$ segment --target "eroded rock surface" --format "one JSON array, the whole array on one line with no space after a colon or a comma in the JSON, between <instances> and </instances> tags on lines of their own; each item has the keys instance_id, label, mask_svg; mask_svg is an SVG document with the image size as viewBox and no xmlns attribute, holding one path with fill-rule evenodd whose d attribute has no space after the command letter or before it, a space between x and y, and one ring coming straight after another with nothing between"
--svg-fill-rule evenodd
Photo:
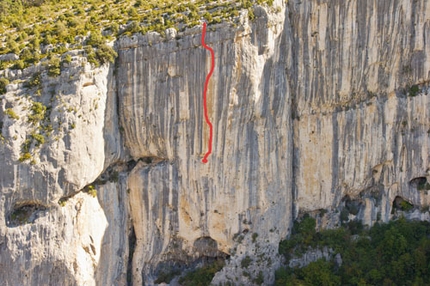
<instances>
[{"instance_id":1,"label":"eroded rock surface","mask_svg":"<svg viewBox=\"0 0 430 286\"><path fill-rule=\"evenodd\" d=\"M216 66L209 85L208 106L214 129L213 152L207 164L200 162L207 149L208 130L203 119L202 93L204 80L210 66L210 55L201 45L201 26L178 35L170 30L165 40L156 33L119 39L114 45L119 54L115 65L92 69L77 56L58 78L49 78L40 66L18 73L6 71L12 82L1 99L0 185L2 194L0 212L0 285L64 284L69 285L152 285L161 273L180 271L219 259L226 260L226 266L214 277L214 283L241 281L251 285L261 269L265 283L271 283L280 260L277 254L278 244L289 232L293 219L301 212L321 213L317 227L334 227L344 221L358 219L369 225L378 220L386 221L402 213L411 218L428 219L429 146L429 44L430 4L423 1L313 1L275 1L273 8L255 7L255 21L249 23L245 10L236 26L222 24L207 27L206 43L214 49ZM28 87L17 80L27 81L40 72L41 85ZM249 277L244 277L244 263Z\"/></svg>"}]
</instances>

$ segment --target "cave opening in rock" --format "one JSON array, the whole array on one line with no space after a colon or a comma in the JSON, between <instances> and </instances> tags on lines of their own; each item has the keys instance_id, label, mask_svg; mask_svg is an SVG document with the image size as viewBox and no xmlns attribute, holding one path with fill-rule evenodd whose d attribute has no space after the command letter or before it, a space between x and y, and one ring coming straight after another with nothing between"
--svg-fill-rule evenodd
<instances>
[{"instance_id":1,"label":"cave opening in rock","mask_svg":"<svg viewBox=\"0 0 430 286\"><path fill-rule=\"evenodd\" d=\"M426 177L418 177L413 179L409 182L409 183L411 187L415 188L419 191L429 191L430 189L430 184L427 179Z\"/></svg>"},{"instance_id":2,"label":"cave opening in rock","mask_svg":"<svg viewBox=\"0 0 430 286\"><path fill-rule=\"evenodd\" d=\"M34 223L35 220L44 215L47 208L43 205L39 203L35 202L25 202L16 204L8 216L7 223L8 227L14 227L30 223Z\"/></svg>"},{"instance_id":3,"label":"cave opening in rock","mask_svg":"<svg viewBox=\"0 0 430 286\"><path fill-rule=\"evenodd\" d=\"M396 196L394 200L393 201L392 208L392 212L390 213L394 214L394 212L398 210L407 212L413 209L414 207L415 206L400 196Z\"/></svg>"}]
</instances>

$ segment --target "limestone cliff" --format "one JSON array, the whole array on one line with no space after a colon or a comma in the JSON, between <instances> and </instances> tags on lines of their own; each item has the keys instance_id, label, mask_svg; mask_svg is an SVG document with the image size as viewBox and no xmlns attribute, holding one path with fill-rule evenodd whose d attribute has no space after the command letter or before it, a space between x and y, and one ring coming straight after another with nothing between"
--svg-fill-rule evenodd
<instances>
[{"instance_id":1,"label":"limestone cliff","mask_svg":"<svg viewBox=\"0 0 430 286\"><path fill-rule=\"evenodd\" d=\"M119 39L113 44L119 55L114 65L93 69L77 53L58 79L49 77L41 66L20 74L4 71L13 82L1 99L0 116L2 141L0 145L2 202L0 210L0 284L5 285L63 284L68 285L152 285L160 274L177 273L218 258L226 260L226 265L214 278L214 283L252 284L261 270L265 283L270 285L279 262L277 251L279 241L287 236L293 220L302 212L325 213L319 217L319 227L335 227L341 220L358 219L369 225L378 220L387 221L401 211L400 201L407 201L415 207L406 215L424 218L429 214L420 212L430 202L425 187L429 177L429 69L430 5L423 1L312 1L275 1L272 8L254 7L255 19L251 22L243 10L238 25L222 24L209 27L205 42L214 49L216 66L209 87L209 113L214 126L213 152L206 165L200 161L207 148L208 131L203 119L203 84L210 65L210 55L201 46L201 28L197 27L176 35L171 29L163 39L156 33ZM241 262L249 258L246 276ZM35 76L39 77L41 85L33 86Z\"/></svg>"},{"instance_id":2,"label":"limestone cliff","mask_svg":"<svg viewBox=\"0 0 430 286\"><path fill-rule=\"evenodd\" d=\"M429 35L428 29L430 6L427 2L388 1L313 1L306 5L300 4L290 5L291 25L294 31L293 54L294 64L289 72L294 104L294 176L296 209L313 210L321 208L336 209L344 196L361 197L365 205L362 215L365 222L370 225L377 220L378 211L383 221L389 220L393 201L398 195L415 205L427 206L428 200L426 193L417 191L416 179L422 178L425 182L429 175L429 84L429 46L424 43Z\"/></svg>"}]
</instances>

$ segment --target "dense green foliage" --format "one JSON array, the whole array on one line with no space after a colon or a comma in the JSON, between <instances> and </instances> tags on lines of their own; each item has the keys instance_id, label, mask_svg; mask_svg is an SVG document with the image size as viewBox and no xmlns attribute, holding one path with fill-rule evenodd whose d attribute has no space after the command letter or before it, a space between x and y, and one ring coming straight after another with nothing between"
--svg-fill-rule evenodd
<instances>
[{"instance_id":1,"label":"dense green foliage","mask_svg":"<svg viewBox=\"0 0 430 286\"><path fill-rule=\"evenodd\" d=\"M310 263L307 267L294 269L286 269L282 268L277 270L275 274L276 278L276 285L317 285L328 286L341 285L340 277L331 270L334 268L334 263L323 260L325 259L321 259L314 262Z\"/></svg>"},{"instance_id":2,"label":"dense green foliage","mask_svg":"<svg viewBox=\"0 0 430 286\"><path fill-rule=\"evenodd\" d=\"M98 60L101 64L108 63L113 63L116 57L117 57L117 53L109 46L105 44L101 44L98 48L96 52L96 56Z\"/></svg>"},{"instance_id":3,"label":"dense green foliage","mask_svg":"<svg viewBox=\"0 0 430 286\"><path fill-rule=\"evenodd\" d=\"M6 93L6 87L9 83L9 80L5 78L0 78L0 94L2 94Z\"/></svg>"},{"instance_id":4,"label":"dense green foliage","mask_svg":"<svg viewBox=\"0 0 430 286\"><path fill-rule=\"evenodd\" d=\"M12 119L17 120L19 119L19 117L14 111L12 108L8 108L5 110L5 114Z\"/></svg>"},{"instance_id":5,"label":"dense green foliage","mask_svg":"<svg viewBox=\"0 0 430 286\"><path fill-rule=\"evenodd\" d=\"M60 59L56 56L52 56L48 63L48 75L53 77L57 76L61 74L60 63Z\"/></svg>"},{"instance_id":6,"label":"dense green foliage","mask_svg":"<svg viewBox=\"0 0 430 286\"><path fill-rule=\"evenodd\" d=\"M210 285L211 282L214 276L217 272L221 270L224 265L224 261L220 259L210 264L197 269L194 271L188 273L184 276L179 279L179 283L182 285L187 286L203 286Z\"/></svg>"},{"instance_id":7,"label":"dense green foliage","mask_svg":"<svg viewBox=\"0 0 430 286\"><path fill-rule=\"evenodd\" d=\"M14 53L20 58L1 61L0 69L8 68L22 69L47 57L52 60L53 55L59 56L71 49L79 49L86 45L92 48L87 54L90 62L97 65L113 61L116 55L112 48L103 44L122 35L129 35L140 32L157 31L163 35L166 28L174 28L181 31L199 24L203 18L211 24L227 21L233 22L238 15L240 9L248 9L251 19L253 4L273 4L273 0L247 0L219 1L197 0L193 1L171 0L151 0L147 1L139 0L43 0L0 0L0 54ZM51 76L56 76L60 72L56 57L55 65L49 64L49 72Z\"/></svg>"},{"instance_id":8,"label":"dense green foliage","mask_svg":"<svg viewBox=\"0 0 430 286\"><path fill-rule=\"evenodd\" d=\"M28 114L28 122L35 124L39 123L44 119L46 110L47 108L42 103L38 102L33 102L31 108L30 107L31 113L32 114Z\"/></svg>"},{"instance_id":9,"label":"dense green foliage","mask_svg":"<svg viewBox=\"0 0 430 286\"><path fill-rule=\"evenodd\" d=\"M417 95L418 95L418 94L420 91L420 89L418 85L412 85L409 89L409 96L413 97Z\"/></svg>"},{"instance_id":10,"label":"dense green foliage","mask_svg":"<svg viewBox=\"0 0 430 286\"><path fill-rule=\"evenodd\" d=\"M300 269L284 267L279 269L276 273L276 285L426 285L430 280L430 224L426 222L409 222L403 219L385 224L377 224L368 231L361 228L354 228L357 235L353 236L352 231L345 227L334 230L327 230L317 233L312 227L314 219L307 217L300 222L296 224L291 239L280 242L280 251L288 260L293 254L299 256L301 251L306 250L310 247L315 248L329 247L341 255L342 261L341 265L337 265L333 262L321 259Z\"/></svg>"}]
</instances>

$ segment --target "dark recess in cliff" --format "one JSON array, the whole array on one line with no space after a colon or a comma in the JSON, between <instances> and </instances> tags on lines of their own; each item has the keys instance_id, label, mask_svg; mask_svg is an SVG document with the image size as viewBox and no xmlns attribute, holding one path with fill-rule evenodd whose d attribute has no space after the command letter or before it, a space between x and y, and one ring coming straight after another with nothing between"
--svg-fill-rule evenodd
<instances>
[{"instance_id":1,"label":"dark recess in cliff","mask_svg":"<svg viewBox=\"0 0 430 286\"><path fill-rule=\"evenodd\" d=\"M130 233L128 238L129 252L128 258L127 273L127 285L130 286L132 285L132 266L133 256L136 245L136 237L134 229L134 227L131 227Z\"/></svg>"},{"instance_id":2,"label":"dark recess in cliff","mask_svg":"<svg viewBox=\"0 0 430 286\"><path fill-rule=\"evenodd\" d=\"M34 202L26 202L24 203L16 204L6 220L8 227L14 227L22 225L29 223L33 223L36 219L44 215L46 210L46 207L38 203Z\"/></svg>"}]
</instances>

